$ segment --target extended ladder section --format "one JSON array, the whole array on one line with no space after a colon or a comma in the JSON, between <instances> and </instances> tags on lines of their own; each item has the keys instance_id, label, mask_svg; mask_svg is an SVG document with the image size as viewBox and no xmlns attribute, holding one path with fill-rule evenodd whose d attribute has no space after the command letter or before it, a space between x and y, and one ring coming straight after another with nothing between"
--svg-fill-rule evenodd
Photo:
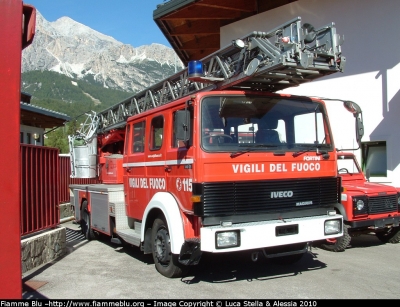
<instances>
[{"instance_id":1,"label":"extended ladder section","mask_svg":"<svg viewBox=\"0 0 400 307\"><path fill-rule=\"evenodd\" d=\"M301 25L301 18L298 17L268 32L253 32L248 35L234 41L229 45L206 57L199 61L190 62L187 68L168 78L97 114L93 121L98 125L97 133L102 133L125 126L127 118L193 93L209 90L240 89L275 92L290 87L296 86L336 72L342 72L345 64L345 58L341 56L341 45L343 40L336 32L335 23L330 24L318 29L309 24Z\"/></svg>"}]
</instances>

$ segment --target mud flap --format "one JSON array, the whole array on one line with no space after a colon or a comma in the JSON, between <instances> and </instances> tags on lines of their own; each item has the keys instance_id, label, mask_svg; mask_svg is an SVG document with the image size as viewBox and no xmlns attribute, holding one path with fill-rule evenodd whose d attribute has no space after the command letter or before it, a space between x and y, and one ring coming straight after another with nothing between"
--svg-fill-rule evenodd
<instances>
[{"instance_id":1,"label":"mud flap","mask_svg":"<svg viewBox=\"0 0 400 307\"><path fill-rule=\"evenodd\" d=\"M179 263L183 264L184 265L196 265L199 263L202 253L200 247L200 240L196 238L193 239L185 240L185 242L182 246L179 257Z\"/></svg>"}]
</instances>

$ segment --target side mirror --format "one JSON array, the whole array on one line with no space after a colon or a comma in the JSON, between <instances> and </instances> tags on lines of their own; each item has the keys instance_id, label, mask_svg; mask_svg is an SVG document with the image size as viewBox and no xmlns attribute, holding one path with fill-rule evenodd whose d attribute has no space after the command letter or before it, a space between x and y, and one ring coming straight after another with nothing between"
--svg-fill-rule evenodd
<instances>
[{"instance_id":1,"label":"side mirror","mask_svg":"<svg viewBox=\"0 0 400 307\"><path fill-rule=\"evenodd\" d=\"M359 105L352 101L344 101L344 106L349 112L354 114L358 114L362 113L361 109Z\"/></svg>"},{"instance_id":2,"label":"side mirror","mask_svg":"<svg viewBox=\"0 0 400 307\"><path fill-rule=\"evenodd\" d=\"M175 114L174 128L176 139L179 141L183 141L186 145L187 146L190 139L191 128L190 125L190 111L188 110L178 110Z\"/></svg>"},{"instance_id":3,"label":"side mirror","mask_svg":"<svg viewBox=\"0 0 400 307\"><path fill-rule=\"evenodd\" d=\"M361 140L364 134L364 128L362 118L357 117L356 120L356 139L359 146L361 146Z\"/></svg>"},{"instance_id":4,"label":"side mirror","mask_svg":"<svg viewBox=\"0 0 400 307\"><path fill-rule=\"evenodd\" d=\"M364 134L364 130L361 107L359 105L352 101L344 101L343 104L346 109L347 110L354 115L355 119L356 133L356 140L359 146L361 146L361 140Z\"/></svg>"}]
</instances>

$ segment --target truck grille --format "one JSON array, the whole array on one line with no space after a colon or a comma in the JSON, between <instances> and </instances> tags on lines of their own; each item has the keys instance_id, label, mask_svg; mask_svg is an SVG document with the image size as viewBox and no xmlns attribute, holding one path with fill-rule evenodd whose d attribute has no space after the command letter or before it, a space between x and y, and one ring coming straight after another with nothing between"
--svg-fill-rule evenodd
<instances>
[{"instance_id":1,"label":"truck grille","mask_svg":"<svg viewBox=\"0 0 400 307\"><path fill-rule=\"evenodd\" d=\"M371 214L387 213L395 211L397 211L397 195L385 195L387 196L382 196L370 197L368 203L368 213Z\"/></svg>"},{"instance_id":2,"label":"truck grille","mask_svg":"<svg viewBox=\"0 0 400 307\"><path fill-rule=\"evenodd\" d=\"M201 216L215 216L253 214L259 214L325 207L331 206L340 200L340 178L334 177L330 178L305 179L285 180L251 181L193 184L194 189L193 194L202 195L202 202L196 209L195 214Z\"/></svg>"}]
</instances>

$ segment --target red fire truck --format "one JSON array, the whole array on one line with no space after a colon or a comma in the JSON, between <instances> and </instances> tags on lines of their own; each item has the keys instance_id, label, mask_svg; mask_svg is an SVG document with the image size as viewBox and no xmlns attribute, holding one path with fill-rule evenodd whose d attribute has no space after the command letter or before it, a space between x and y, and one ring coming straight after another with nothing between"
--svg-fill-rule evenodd
<instances>
[{"instance_id":1,"label":"red fire truck","mask_svg":"<svg viewBox=\"0 0 400 307\"><path fill-rule=\"evenodd\" d=\"M343 215L344 220L343 237L328 240L320 246L327 250L337 252L344 251L351 241L351 237L373 232L379 240L385 243L400 243L400 229L399 225L400 215L400 188L396 188L388 185L370 182L363 172L353 153L349 152L338 152L338 172L342 179L343 191L341 197L341 201L342 207L339 212Z\"/></svg>"},{"instance_id":2,"label":"red fire truck","mask_svg":"<svg viewBox=\"0 0 400 307\"><path fill-rule=\"evenodd\" d=\"M344 70L345 59L341 54L341 40L333 22L317 30L309 24L302 25L298 17L268 32L253 32L199 61L190 62L187 68L155 85L99 113L89 113L77 134L69 137L72 177L89 178L99 177L102 184L71 185L71 197L77 221L81 223L82 230L88 240L103 236L110 237L112 241L137 246L145 253L152 253L157 271L168 278L182 276L190 265L197 265L203 253L220 253L248 251L254 261L260 254L278 263L291 263L299 260L309 249L313 241L332 239L342 236L343 217L336 209L340 204L341 182L337 172L337 158L324 101L315 98L278 94L274 92ZM357 140L362 138L362 122L355 112ZM350 101L344 103L346 108L354 113L358 106Z\"/></svg>"}]
</instances>

